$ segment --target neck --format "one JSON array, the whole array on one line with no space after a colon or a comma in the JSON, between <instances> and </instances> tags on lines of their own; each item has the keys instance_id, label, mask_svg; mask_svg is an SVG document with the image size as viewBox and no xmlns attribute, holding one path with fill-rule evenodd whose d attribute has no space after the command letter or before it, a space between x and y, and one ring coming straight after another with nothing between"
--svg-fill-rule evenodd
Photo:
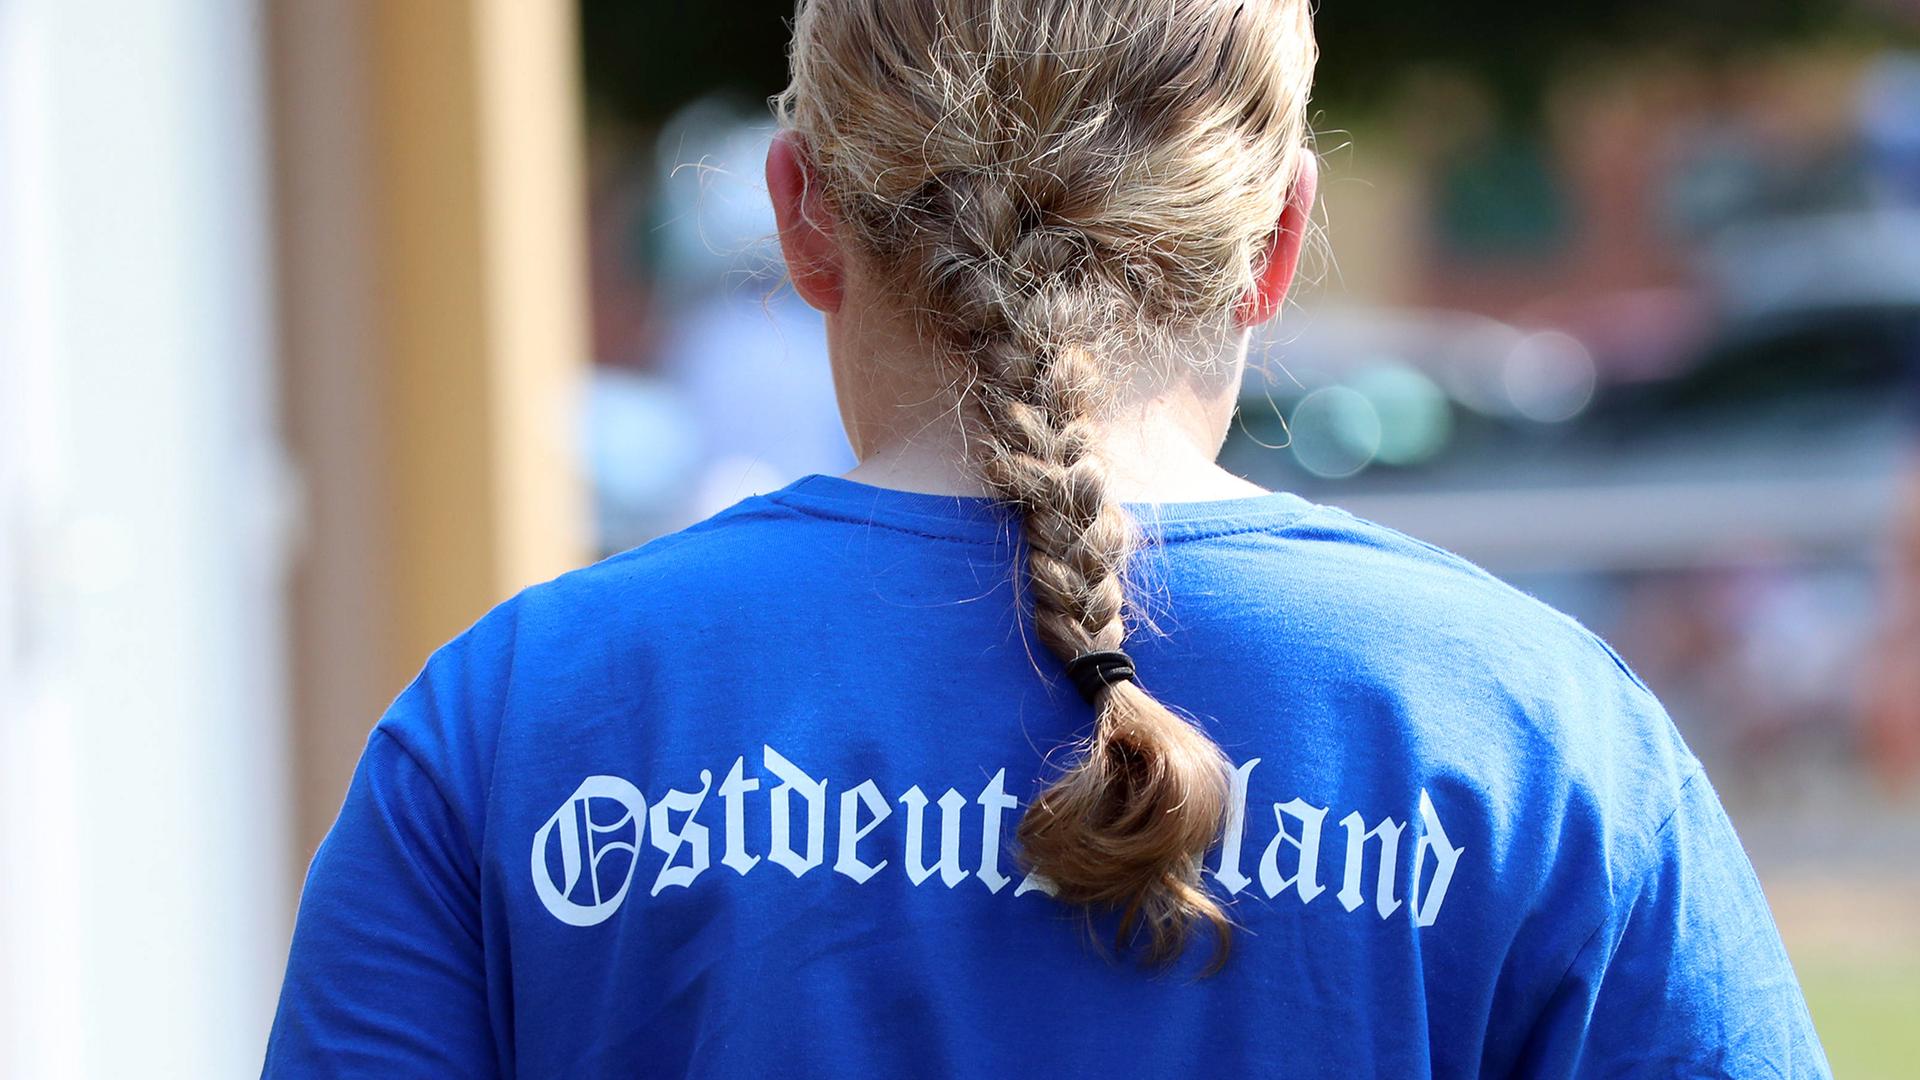
<instances>
[{"instance_id":1,"label":"neck","mask_svg":"<svg viewBox=\"0 0 1920 1080\"><path fill-rule=\"evenodd\" d=\"M1219 467L1210 456L1187 443L1165 443L1165 452L1149 450L1163 441L1145 438L1139 442L1140 453L1119 455L1103 452L1109 470L1111 495L1120 501L1157 503L1216 500L1263 494L1267 490ZM937 442L928 439L888 442L862 456L857 466L844 474L848 479L891 489L936 494L985 495L987 489L960 463L961 443L957 437Z\"/></svg>"},{"instance_id":2,"label":"neck","mask_svg":"<svg viewBox=\"0 0 1920 1080\"><path fill-rule=\"evenodd\" d=\"M1266 493L1264 489L1226 471L1214 462L1233 416L1243 363L1230 364L1231 378L1172 380L1121 402L1105 425L1098 451L1106 467L1111 496L1119 501L1160 503L1225 499ZM844 419L859 462L845 477L880 487L935 494L984 495L987 490L966 465L965 440L951 389L929 386L923 374L936 368L931 362L884 363L873 357L853 357L834 349L835 378Z\"/></svg>"}]
</instances>

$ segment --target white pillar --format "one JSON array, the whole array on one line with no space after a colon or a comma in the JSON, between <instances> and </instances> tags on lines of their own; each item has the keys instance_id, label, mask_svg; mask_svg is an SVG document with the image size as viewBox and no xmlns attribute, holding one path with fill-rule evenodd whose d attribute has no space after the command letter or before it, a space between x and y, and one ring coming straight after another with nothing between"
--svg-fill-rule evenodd
<instances>
[{"instance_id":1,"label":"white pillar","mask_svg":"<svg viewBox=\"0 0 1920 1080\"><path fill-rule=\"evenodd\" d=\"M286 474L276 439L258 9L249 0L0 0L0 1076L227 1076L257 1073L289 915L281 639Z\"/></svg>"}]
</instances>

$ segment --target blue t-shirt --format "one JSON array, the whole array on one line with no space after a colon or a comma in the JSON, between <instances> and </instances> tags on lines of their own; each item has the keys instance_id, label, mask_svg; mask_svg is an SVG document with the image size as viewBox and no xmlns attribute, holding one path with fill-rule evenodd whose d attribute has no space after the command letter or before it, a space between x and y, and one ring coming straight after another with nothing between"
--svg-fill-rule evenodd
<instances>
[{"instance_id":1,"label":"blue t-shirt","mask_svg":"<svg viewBox=\"0 0 1920 1080\"><path fill-rule=\"evenodd\" d=\"M1112 917L1085 920L1019 869L1010 843L1019 814L1092 716L1031 632L1017 570L1017 526L991 501L894 491L813 475L671 536L519 594L436 653L374 730L340 815L309 873L265 1069L270 1076L1394 1076L1827 1076L1827 1066L1766 903L1715 792L1656 700L1606 645L1575 622L1435 547L1291 494L1133 508L1149 535L1131 570L1140 607L1129 644L1144 687L1198 719L1235 762L1235 806L1207 876L1241 928L1223 972L1204 980L1205 941L1164 973L1111 954Z\"/></svg>"}]
</instances>

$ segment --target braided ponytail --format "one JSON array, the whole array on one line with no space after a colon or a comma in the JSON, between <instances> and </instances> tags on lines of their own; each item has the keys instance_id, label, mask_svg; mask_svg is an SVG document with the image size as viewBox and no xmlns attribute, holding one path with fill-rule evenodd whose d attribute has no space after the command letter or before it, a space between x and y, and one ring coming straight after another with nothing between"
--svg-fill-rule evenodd
<instances>
[{"instance_id":1,"label":"braided ponytail","mask_svg":"<svg viewBox=\"0 0 1920 1080\"><path fill-rule=\"evenodd\" d=\"M1124 570L1137 536L1134 521L1110 495L1096 427L1109 380L1094 332L1122 300L1091 280L1071 236L1023 230L1017 216L997 193L956 208L954 238L924 255L939 286L931 307L952 324L942 329L963 344L966 430L976 472L992 493L1021 511L1026 553L1025 569L1038 637L1060 661L1123 647L1126 636ZM1095 726L1071 767L1036 800L1019 824L1018 837L1024 859L1066 903L1119 908L1123 939L1144 928L1152 957L1162 961L1179 953L1191 925L1205 920L1226 940L1227 916L1200 883L1201 859L1221 826L1228 790L1226 760L1210 739L1127 680L1095 692Z\"/></svg>"},{"instance_id":2,"label":"braided ponytail","mask_svg":"<svg viewBox=\"0 0 1920 1080\"><path fill-rule=\"evenodd\" d=\"M784 120L804 135L836 220L879 275L902 284L922 334L954 365L971 466L991 493L1019 511L1036 635L1061 662L1122 647L1127 635L1126 569L1139 529L1110 491L1101 431L1129 371L1122 358L1171 352L1169 343L1225 324L1250 286L1297 169L1313 50L1306 0L802 0L796 24L792 84L778 101ZM1231 923L1202 880L1202 860L1220 831L1229 796L1229 763L1212 739L1129 680L1094 690L1095 722L1068 769L1031 804L1017 831L1023 857L1065 903L1119 910L1122 942L1145 935L1149 957L1162 962L1180 954L1197 926L1215 929L1223 962Z\"/></svg>"}]
</instances>

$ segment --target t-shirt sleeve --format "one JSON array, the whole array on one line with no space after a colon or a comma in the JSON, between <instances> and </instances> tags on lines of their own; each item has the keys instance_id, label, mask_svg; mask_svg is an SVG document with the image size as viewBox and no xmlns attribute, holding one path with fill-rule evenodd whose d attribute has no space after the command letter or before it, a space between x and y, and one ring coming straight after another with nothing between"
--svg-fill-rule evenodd
<instances>
[{"instance_id":1,"label":"t-shirt sleeve","mask_svg":"<svg viewBox=\"0 0 1920 1080\"><path fill-rule=\"evenodd\" d=\"M1520 1074L1534 1076L1831 1077L1828 1065L1757 877L1709 780L1697 769L1681 788L1679 804L1655 836L1648 864L1576 957L1531 1036Z\"/></svg>"},{"instance_id":2,"label":"t-shirt sleeve","mask_svg":"<svg viewBox=\"0 0 1920 1080\"><path fill-rule=\"evenodd\" d=\"M268 1077L483 1077L496 1075L480 932L478 872L472 846L432 776L391 732L377 727L357 767L341 813L311 864L298 913L288 966L262 1074Z\"/></svg>"}]
</instances>

